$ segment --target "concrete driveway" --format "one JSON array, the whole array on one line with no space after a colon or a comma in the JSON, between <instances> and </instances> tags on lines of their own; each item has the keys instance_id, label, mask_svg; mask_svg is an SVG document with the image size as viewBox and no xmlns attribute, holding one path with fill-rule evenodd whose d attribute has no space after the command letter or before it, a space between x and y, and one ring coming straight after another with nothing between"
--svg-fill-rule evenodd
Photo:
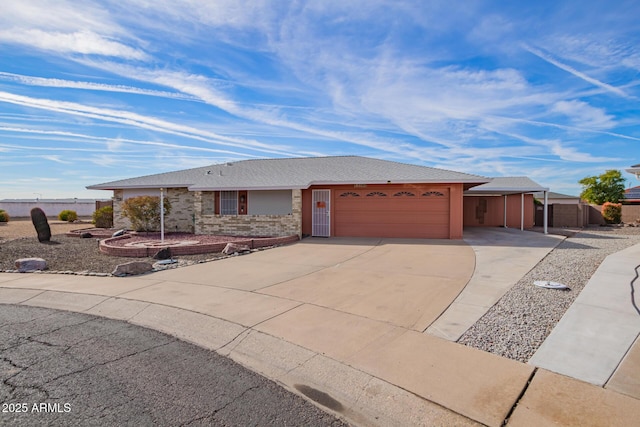
<instances>
[{"instance_id":1,"label":"concrete driveway","mask_svg":"<svg viewBox=\"0 0 640 427\"><path fill-rule=\"evenodd\" d=\"M439 240L426 241L387 239L308 238L297 244L232 259L154 274L153 278L168 282L205 286L212 297L209 301L185 301L186 307L200 312L200 304L206 304L209 309L211 300L232 299L238 295L238 312L260 310L264 315L244 321L238 317L238 322L250 327L266 320L279 311L283 312L306 303L314 306L323 318L329 317L323 310L329 310L352 314L413 330L422 331L441 314L462 290L473 274L475 263L473 250L462 242ZM152 286L127 295L129 297L162 299L175 293L174 287L165 283ZM261 310L252 304L253 300L261 306ZM247 300L247 291L253 295Z\"/></svg>"}]
</instances>

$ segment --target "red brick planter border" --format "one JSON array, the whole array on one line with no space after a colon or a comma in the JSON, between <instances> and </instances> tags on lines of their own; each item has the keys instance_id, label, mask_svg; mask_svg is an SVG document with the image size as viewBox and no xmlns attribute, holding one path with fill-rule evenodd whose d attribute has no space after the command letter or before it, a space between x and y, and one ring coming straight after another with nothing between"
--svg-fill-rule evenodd
<instances>
[{"instance_id":1,"label":"red brick planter border","mask_svg":"<svg viewBox=\"0 0 640 427\"><path fill-rule=\"evenodd\" d=\"M132 238L128 235L121 236L110 238L100 241L99 248L101 252L112 256L129 257L152 257L163 247L126 247L110 245L109 242ZM171 255L190 255L221 252L229 242L219 242L217 243L194 243L193 245L177 246L170 246ZM300 239L297 235L281 237L263 237L250 238L243 240L234 240L233 244L246 245L252 249L294 243Z\"/></svg>"}]
</instances>

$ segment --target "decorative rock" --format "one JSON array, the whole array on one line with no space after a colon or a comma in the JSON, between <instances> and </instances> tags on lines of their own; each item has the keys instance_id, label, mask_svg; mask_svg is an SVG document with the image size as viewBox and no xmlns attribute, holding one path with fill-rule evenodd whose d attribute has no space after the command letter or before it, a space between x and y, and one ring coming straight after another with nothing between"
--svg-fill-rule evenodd
<instances>
[{"instance_id":1,"label":"decorative rock","mask_svg":"<svg viewBox=\"0 0 640 427\"><path fill-rule=\"evenodd\" d=\"M250 252L250 250L249 246L245 245L237 244L231 242L226 245L227 246L223 249L222 253L229 255L229 254L238 253L245 253Z\"/></svg>"},{"instance_id":2,"label":"decorative rock","mask_svg":"<svg viewBox=\"0 0 640 427\"><path fill-rule=\"evenodd\" d=\"M169 247L167 247L159 250L153 257L153 259L162 260L170 259L172 256L171 251Z\"/></svg>"},{"instance_id":3,"label":"decorative rock","mask_svg":"<svg viewBox=\"0 0 640 427\"><path fill-rule=\"evenodd\" d=\"M119 276L136 275L145 273L150 271L153 269L152 264L142 261L133 261L127 263L118 265L111 274L115 276Z\"/></svg>"},{"instance_id":4,"label":"decorative rock","mask_svg":"<svg viewBox=\"0 0 640 427\"><path fill-rule=\"evenodd\" d=\"M121 236L125 234L125 230L123 229L117 231L112 234L112 237L116 237Z\"/></svg>"},{"instance_id":5,"label":"decorative rock","mask_svg":"<svg viewBox=\"0 0 640 427\"><path fill-rule=\"evenodd\" d=\"M22 273L32 271L42 270L46 269L46 261L41 258L22 258L15 261L15 265L18 271Z\"/></svg>"},{"instance_id":6,"label":"decorative rock","mask_svg":"<svg viewBox=\"0 0 640 427\"><path fill-rule=\"evenodd\" d=\"M90 238L94 236L89 232L84 232L80 234L80 237L83 238Z\"/></svg>"}]
</instances>

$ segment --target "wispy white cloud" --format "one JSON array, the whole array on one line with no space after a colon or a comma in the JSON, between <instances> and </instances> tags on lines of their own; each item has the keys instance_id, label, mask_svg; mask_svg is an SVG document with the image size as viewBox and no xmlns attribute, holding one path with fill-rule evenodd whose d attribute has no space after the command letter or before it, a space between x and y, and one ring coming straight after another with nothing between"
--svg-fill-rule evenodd
<instances>
[{"instance_id":1,"label":"wispy white cloud","mask_svg":"<svg viewBox=\"0 0 640 427\"><path fill-rule=\"evenodd\" d=\"M17 82L24 85L45 87L58 88L80 89L85 90L136 94L140 95L197 101L195 97L173 92L152 90L122 85L112 85L83 81L72 81L61 79L34 77L4 72L0 72L0 79Z\"/></svg>"},{"instance_id":2,"label":"wispy white cloud","mask_svg":"<svg viewBox=\"0 0 640 427\"><path fill-rule=\"evenodd\" d=\"M127 59L142 60L148 59L148 55L139 49L133 48L113 40L108 39L91 31L82 31L70 33L48 32L36 29L21 30L11 29L10 30L0 31L0 40L10 43L14 43L59 53L89 54L118 57Z\"/></svg>"},{"instance_id":3,"label":"wispy white cloud","mask_svg":"<svg viewBox=\"0 0 640 427\"><path fill-rule=\"evenodd\" d=\"M62 164L72 164L73 162L66 160L62 159L62 157L58 155L42 155L41 158L54 162Z\"/></svg>"},{"instance_id":4,"label":"wispy white cloud","mask_svg":"<svg viewBox=\"0 0 640 427\"><path fill-rule=\"evenodd\" d=\"M4 102L34 108L81 116L104 121L116 122L127 125L181 136L221 145L245 148L268 153L289 154L290 147L271 145L252 140L228 137L188 126L171 122L126 111L99 108L76 103L29 97L0 91L0 102Z\"/></svg>"},{"instance_id":5,"label":"wispy white cloud","mask_svg":"<svg viewBox=\"0 0 640 427\"><path fill-rule=\"evenodd\" d=\"M591 77L584 73L579 71L572 67L559 61L537 49L530 46L524 45L524 49L528 51L534 55L555 66L587 82L603 89L609 92L626 98L629 95L619 88L603 82Z\"/></svg>"},{"instance_id":6,"label":"wispy white cloud","mask_svg":"<svg viewBox=\"0 0 640 427\"><path fill-rule=\"evenodd\" d=\"M598 129L609 129L615 127L616 123L613 117L600 108L593 107L582 101L573 100L571 101L559 101L552 107L551 111L562 114L568 117L573 125L578 127Z\"/></svg>"},{"instance_id":7,"label":"wispy white cloud","mask_svg":"<svg viewBox=\"0 0 640 427\"><path fill-rule=\"evenodd\" d=\"M69 54L100 55L135 60L144 60L150 57L140 48L128 44L123 40L135 41L128 32L112 20L109 12L98 4L90 2L72 2L64 0L27 0L19 2L5 2L0 19L0 42L18 44L61 54Z\"/></svg>"}]
</instances>

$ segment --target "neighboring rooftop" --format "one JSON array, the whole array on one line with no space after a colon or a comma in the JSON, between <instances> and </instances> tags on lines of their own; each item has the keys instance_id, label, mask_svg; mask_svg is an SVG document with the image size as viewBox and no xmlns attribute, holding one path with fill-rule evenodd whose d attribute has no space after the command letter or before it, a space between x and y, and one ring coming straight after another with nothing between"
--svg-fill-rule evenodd
<instances>
[{"instance_id":1,"label":"neighboring rooftop","mask_svg":"<svg viewBox=\"0 0 640 427\"><path fill-rule=\"evenodd\" d=\"M631 168L627 169L626 168L626 172L633 174L635 174L640 180L640 164L635 164L637 165L632 165Z\"/></svg>"},{"instance_id":2,"label":"neighboring rooftop","mask_svg":"<svg viewBox=\"0 0 640 427\"><path fill-rule=\"evenodd\" d=\"M640 186L636 186L625 190L625 194L624 196L626 201L629 201L640 202Z\"/></svg>"},{"instance_id":3,"label":"neighboring rooftop","mask_svg":"<svg viewBox=\"0 0 640 427\"><path fill-rule=\"evenodd\" d=\"M313 185L407 183L425 182L432 183L460 183L479 184L488 182L491 178L436 168L401 163L357 156L339 156L337 157L318 157L248 160L218 164L197 168L121 180L88 186L87 189L101 189L108 190L134 188L153 188L186 187L193 191L272 189L303 189Z\"/></svg>"},{"instance_id":4,"label":"neighboring rooftop","mask_svg":"<svg viewBox=\"0 0 640 427\"><path fill-rule=\"evenodd\" d=\"M488 194L511 194L542 192L550 190L548 188L544 187L527 177L520 176L518 177L500 177L492 178L491 181L474 187L466 191L465 194L471 195Z\"/></svg>"},{"instance_id":5,"label":"neighboring rooftop","mask_svg":"<svg viewBox=\"0 0 640 427\"><path fill-rule=\"evenodd\" d=\"M548 199L561 199L580 200L579 196L568 195L560 193L548 191L547 194ZM534 197L538 199L542 199L544 196L543 192L538 192L540 193L534 193Z\"/></svg>"}]
</instances>

